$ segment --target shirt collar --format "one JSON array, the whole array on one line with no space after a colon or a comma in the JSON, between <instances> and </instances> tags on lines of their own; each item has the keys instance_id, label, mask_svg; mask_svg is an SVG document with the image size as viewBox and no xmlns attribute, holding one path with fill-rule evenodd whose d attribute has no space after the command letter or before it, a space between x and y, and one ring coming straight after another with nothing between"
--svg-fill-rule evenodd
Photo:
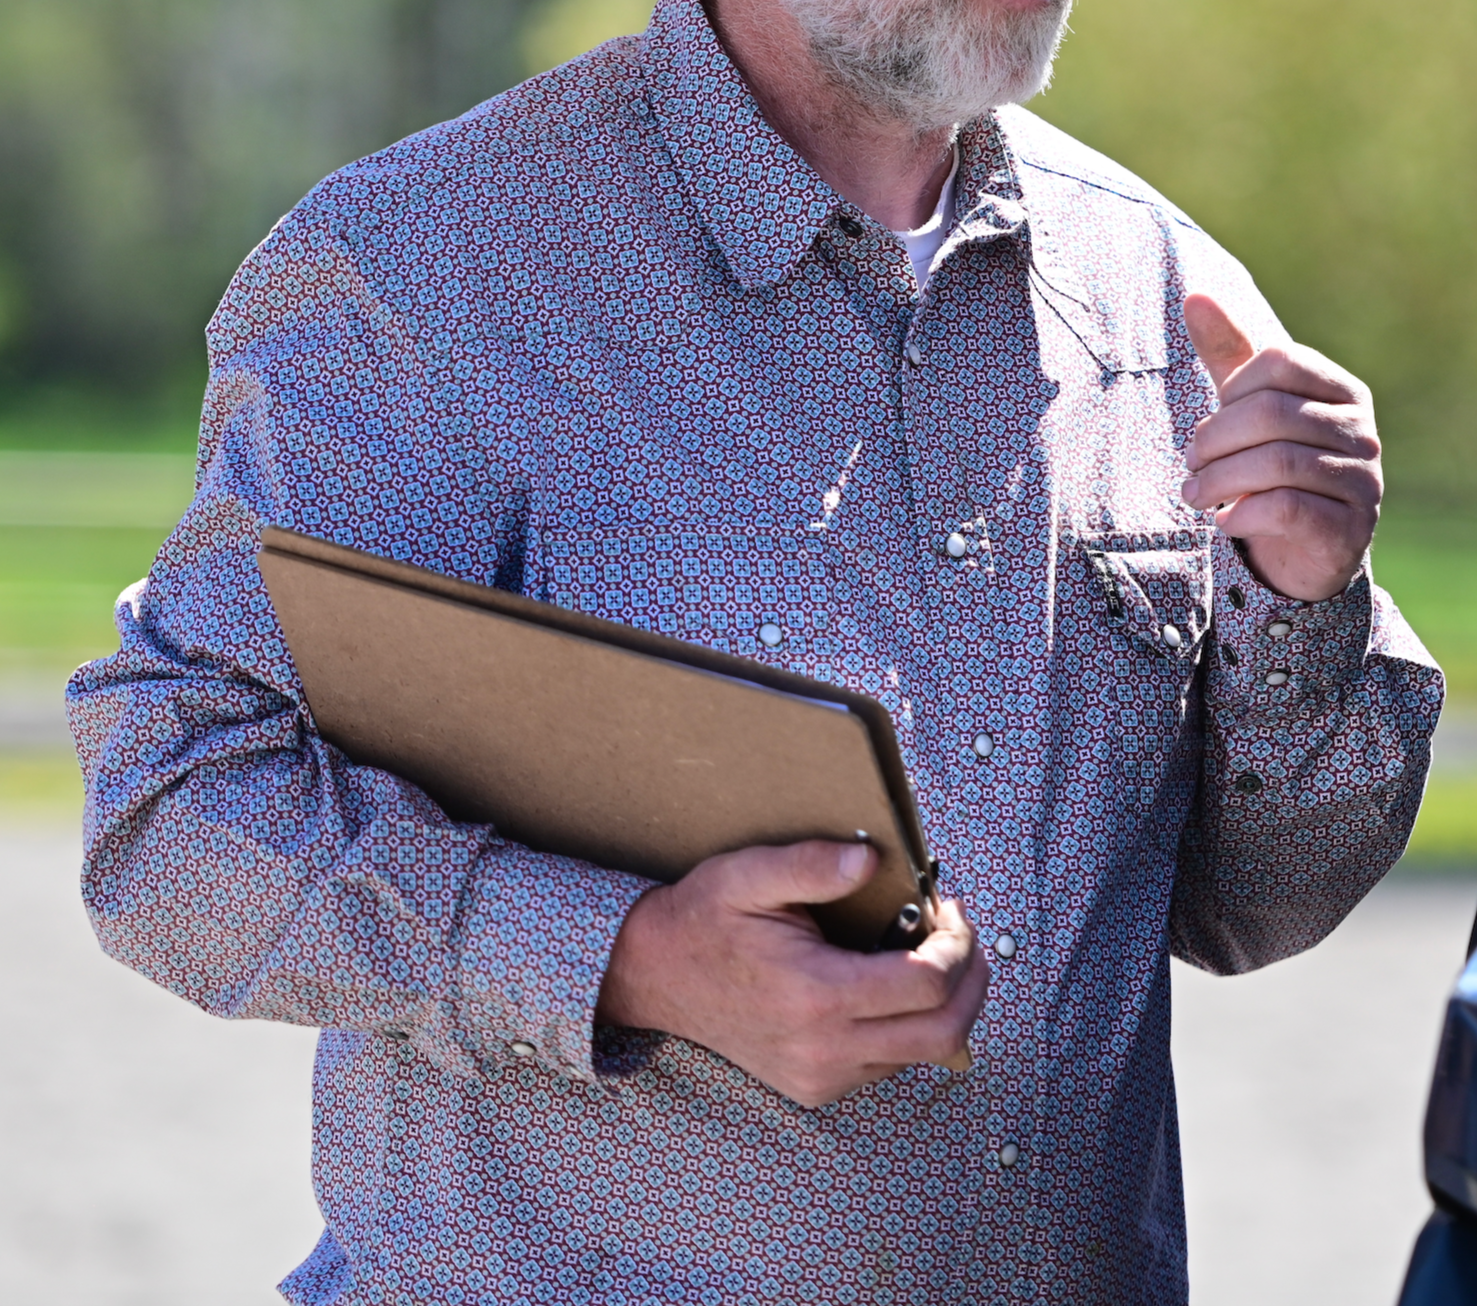
<instances>
[{"instance_id":1,"label":"shirt collar","mask_svg":"<svg viewBox=\"0 0 1477 1306\"><path fill-rule=\"evenodd\" d=\"M764 119L754 98L718 40L698 0L659 0L646 36L645 65L649 103L687 191L737 279L747 285L779 282L809 249L819 231L843 201Z\"/></svg>"},{"instance_id":2,"label":"shirt collar","mask_svg":"<svg viewBox=\"0 0 1477 1306\"><path fill-rule=\"evenodd\" d=\"M736 278L747 287L781 282L811 247L818 233L840 212L862 221L863 214L834 191L764 118L756 101L712 29L700 0L659 0L646 35L644 66L648 103L686 190ZM959 220L945 245L1017 235L1025 226L1026 214L1015 162L993 114L962 129L956 207Z\"/></svg>"},{"instance_id":3,"label":"shirt collar","mask_svg":"<svg viewBox=\"0 0 1477 1306\"><path fill-rule=\"evenodd\" d=\"M959 143L961 162L956 201L957 222L948 245L1024 234L1027 223L1026 199L1014 157L996 116L991 114L962 128Z\"/></svg>"}]
</instances>

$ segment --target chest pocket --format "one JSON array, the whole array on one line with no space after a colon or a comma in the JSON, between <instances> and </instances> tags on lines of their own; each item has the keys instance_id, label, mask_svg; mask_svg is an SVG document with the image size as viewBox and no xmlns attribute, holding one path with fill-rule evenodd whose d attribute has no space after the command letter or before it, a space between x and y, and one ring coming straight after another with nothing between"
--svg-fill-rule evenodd
<instances>
[{"instance_id":1,"label":"chest pocket","mask_svg":"<svg viewBox=\"0 0 1477 1306\"><path fill-rule=\"evenodd\" d=\"M1122 633L1136 648L1172 666L1179 663L1187 671L1195 666L1211 620L1212 582L1208 529L1140 535L1103 533L1084 536L1083 542L1091 574L1101 596L1102 611L1109 627Z\"/></svg>"},{"instance_id":2,"label":"chest pocket","mask_svg":"<svg viewBox=\"0 0 1477 1306\"><path fill-rule=\"evenodd\" d=\"M1208 529L1138 535L1111 533L1089 536L1083 540L1098 612L1109 631L1126 642L1127 654L1113 649L1098 667L1104 707L1114 727L1113 751L1118 758L1123 797L1134 811L1147 812L1158 798L1183 734L1195 673L1210 625L1212 579Z\"/></svg>"},{"instance_id":3,"label":"chest pocket","mask_svg":"<svg viewBox=\"0 0 1477 1306\"><path fill-rule=\"evenodd\" d=\"M562 606L828 680L836 679L837 630L829 565L820 541L777 533L688 533L619 529L548 541L548 599Z\"/></svg>"}]
</instances>

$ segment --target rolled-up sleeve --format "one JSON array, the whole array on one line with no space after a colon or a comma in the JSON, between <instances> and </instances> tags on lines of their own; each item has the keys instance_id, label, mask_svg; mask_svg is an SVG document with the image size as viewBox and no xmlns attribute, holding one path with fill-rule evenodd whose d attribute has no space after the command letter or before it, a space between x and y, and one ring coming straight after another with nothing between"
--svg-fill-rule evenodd
<instances>
[{"instance_id":1,"label":"rolled-up sleeve","mask_svg":"<svg viewBox=\"0 0 1477 1306\"><path fill-rule=\"evenodd\" d=\"M328 533L334 504L306 512L294 480L324 479L312 462L315 433L333 432L331 397L312 393L312 360L328 349L361 349L379 387L390 377L401 413L430 412L416 350L390 312L353 281L353 266L313 233L280 230L245 266L213 329L212 379L202 431L199 488L189 513L166 541L146 581L130 590L116 607L120 652L80 669L70 682L67 706L86 780L84 895L97 935L109 955L219 1017L270 1019L411 1040L439 1065L464 1072L481 1062L531 1054L565 1075L591 1080L594 1010L610 950L625 915L650 882L509 843L488 827L454 822L412 784L353 763L318 736L255 561L260 528L267 521Z\"/></svg>"},{"instance_id":2,"label":"rolled-up sleeve","mask_svg":"<svg viewBox=\"0 0 1477 1306\"><path fill-rule=\"evenodd\" d=\"M1182 841L1171 924L1175 954L1219 974L1250 970L1307 949L1327 935L1402 855L1419 809L1445 686L1440 670L1366 566L1341 594L1320 603L1301 603L1280 596L1258 583L1234 542L1219 536L1214 546L1215 618L1204 683L1205 751L1200 796Z\"/></svg>"}]
</instances>

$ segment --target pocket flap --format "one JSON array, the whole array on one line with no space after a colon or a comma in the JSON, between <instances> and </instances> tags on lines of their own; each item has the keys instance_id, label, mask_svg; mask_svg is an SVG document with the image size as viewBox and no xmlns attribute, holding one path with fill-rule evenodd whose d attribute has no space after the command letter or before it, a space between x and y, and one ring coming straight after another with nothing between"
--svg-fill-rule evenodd
<instances>
[{"instance_id":1,"label":"pocket flap","mask_svg":"<svg viewBox=\"0 0 1477 1306\"><path fill-rule=\"evenodd\" d=\"M1208 529L1146 535L1102 534L1084 537L1084 547L1090 569L1101 591L1108 623L1120 629L1139 646L1166 658L1193 660L1210 625L1212 580Z\"/></svg>"}]
</instances>

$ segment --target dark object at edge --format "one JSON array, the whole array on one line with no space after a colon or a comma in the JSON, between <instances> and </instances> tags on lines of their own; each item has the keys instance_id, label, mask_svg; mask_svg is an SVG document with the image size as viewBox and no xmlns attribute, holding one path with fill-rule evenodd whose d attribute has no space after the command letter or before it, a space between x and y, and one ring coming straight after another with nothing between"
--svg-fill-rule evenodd
<instances>
[{"instance_id":1,"label":"dark object at edge","mask_svg":"<svg viewBox=\"0 0 1477 1306\"><path fill-rule=\"evenodd\" d=\"M1472 957L1477 951L1477 922L1468 946L1469 966L1449 1003L1429 1101L1424 1134L1427 1183L1437 1207L1418 1238L1397 1306L1477 1306L1477 1072L1477 993L1468 981L1473 975Z\"/></svg>"}]
</instances>

